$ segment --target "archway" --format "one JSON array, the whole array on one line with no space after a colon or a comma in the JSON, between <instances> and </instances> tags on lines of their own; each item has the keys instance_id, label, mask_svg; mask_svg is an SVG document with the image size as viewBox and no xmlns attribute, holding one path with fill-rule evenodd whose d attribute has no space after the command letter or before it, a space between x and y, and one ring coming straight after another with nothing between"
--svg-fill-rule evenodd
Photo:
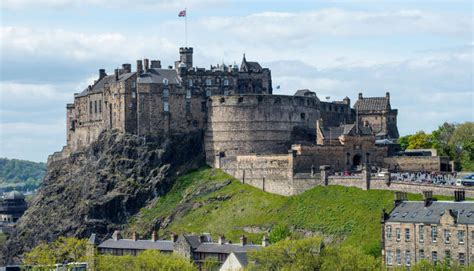
<instances>
[{"instance_id":1,"label":"archway","mask_svg":"<svg viewBox=\"0 0 474 271\"><path fill-rule=\"evenodd\" d=\"M357 155L354 155L353 160L353 164L352 162L353 167L357 167L358 166L361 164L361 156L359 154L355 154Z\"/></svg>"}]
</instances>

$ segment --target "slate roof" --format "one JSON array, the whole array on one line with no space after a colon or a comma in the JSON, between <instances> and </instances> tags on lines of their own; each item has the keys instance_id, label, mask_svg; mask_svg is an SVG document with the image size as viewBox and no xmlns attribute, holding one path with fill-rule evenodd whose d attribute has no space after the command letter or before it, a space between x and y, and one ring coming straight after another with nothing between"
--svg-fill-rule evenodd
<instances>
[{"instance_id":1,"label":"slate roof","mask_svg":"<svg viewBox=\"0 0 474 271\"><path fill-rule=\"evenodd\" d=\"M138 79L138 83L157 83L162 84L164 79L168 79L168 84L180 84L181 80L176 70L172 69L152 68L150 69L149 69L147 73L144 73L140 75Z\"/></svg>"},{"instance_id":2,"label":"slate roof","mask_svg":"<svg viewBox=\"0 0 474 271\"><path fill-rule=\"evenodd\" d=\"M321 130L325 139L337 139L339 136L344 135L354 135L356 134L355 127L356 124L344 124L338 127L323 127ZM360 126L359 124L359 134L362 135L371 135L372 131L370 127Z\"/></svg>"},{"instance_id":3,"label":"slate roof","mask_svg":"<svg viewBox=\"0 0 474 271\"><path fill-rule=\"evenodd\" d=\"M316 93L308 89L300 89L295 92L294 96L299 96L312 97L316 97Z\"/></svg>"},{"instance_id":4,"label":"slate roof","mask_svg":"<svg viewBox=\"0 0 474 271\"><path fill-rule=\"evenodd\" d=\"M115 76L114 74L112 75L108 75L103 78L94 84L90 90L87 88L81 92L78 96L84 96L93 93L99 93L103 91L106 83L116 82L115 81ZM135 74L135 72L131 72L133 73L124 73L119 75L119 80L117 81L123 81L127 80Z\"/></svg>"},{"instance_id":5,"label":"slate roof","mask_svg":"<svg viewBox=\"0 0 474 271\"><path fill-rule=\"evenodd\" d=\"M212 253L224 253L229 254L233 252L246 252L252 250L256 250L261 249L261 245L247 244L243 246L239 244L228 244L230 243L222 244L208 242L204 242L199 245L195 251L195 252Z\"/></svg>"},{"instance_id":6,"label":"slate roof","mask_svg":"<svg viewBox=\"0 0 474 271\"><path fill-rule=\"evenodd\" d=\"M184 235L184 237L187 241L192 249L196 249L200 244L200 237L196 235Z\"/></svg>"},{"instance_id":7,"label":"slate roof","mask_svg":"<svg viewBox=\"0 0 474 271\"><path fill-rule=\"evenodd\" d=\"M260 72L262 71L262 67L261 66L258 62L253 62L247 61L244 54L242 61L241 68L240 66L240 71L245 71L245 72L249 71L254 72Z\"/></svg>"},{"instance_id":8,"label":"slate roof","mask_svg":"<svg viewBox=\"0 0 474 271\"><path fill-rule=\"evenodd\" d=\"M232 254L234 254L236 258L239 262L241 265L242 266L244 267L248 265L248 261L247 254L246 252L235 252Z\"/></svg>"},{"instance_id":9,"label":"slate roof","mask_svg":"<svg viewBox=\"0 0 474 271\"><path fill-rule=\"evenodd\" d=\"M155 241L149 240L137 240L135 241L131 239L121 239L117 240L109 239L101 243L97 248L128 249L143 250L152 249L156 249L162 251L173 251L174 243L170 240L159 240Z\"/></svg>"},{"instance_id":10,"label":"slate roof","mask_svg":"<svg viewBox=\"0 0 474 271\"><path fill-rule=\"evenodd\" d=\"M425 207L423 201L405 201L393 209L386 222L395 222L424 223L439 224L441 216L443 215L446 209L453 210L452 214L455 216L458 224L474 224L474 201L453 202L443 201L433 201L429 207Z\"/></svg>"},{"instance_id":11,"label":"slate roof","mask_svg":"<svg viewBox=\"0 0 474 271\"><path fill-rule=\"evenodd\" d=\"M386 97L363 97L365 98L358 99L354 105L354 109L355 109L359 111L376 111L389 110L391 109L389 101L390 100Z\"/></svg>"},{"instance_id":12,"label":"slate roof","mask_svg":"<svg viewBox=\"0 0 474 271\"><path fill-rule=\"evenodd\" d=\"M3 198L6 200L24 200L25 198L25 197L21 192L15 191L10 191L12 192L7 192L5 193Z\"/></svg>"}]
</instances>

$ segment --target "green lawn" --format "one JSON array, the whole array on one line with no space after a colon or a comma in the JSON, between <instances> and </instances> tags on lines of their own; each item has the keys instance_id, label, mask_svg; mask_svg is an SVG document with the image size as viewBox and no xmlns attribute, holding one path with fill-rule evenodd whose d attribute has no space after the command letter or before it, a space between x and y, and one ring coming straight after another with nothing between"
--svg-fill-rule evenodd
<instances>
[{"instance_id":1,"label":"green lawn","mask_svg":"<svg viewBox=\"0 0 474 271\"><path fill-rule=\"evenodd\" d=\"M232 177L219 170L208 168L203 168L179 178L173 188L168 194L142 209L140 213L129 222L128 232L135 231L142 233L149 233L157 220L169 221L164 219L176 210L180 210L161 234L172 232L181 233L192 233L209 232L214 236L225 234L227 238L237 242L241 234L247 235L251 241L260 242L264 230L268 229L277 224L285 225L299 232L305 231L323 234L332 237L330 239L362 248L366 252L377 256L380 252L380 222L381 212L384 207L388 212L393 206L394 194L390 191L375 190L365 191L360 189L339 186L317 187L296 196L286 197L270 194L250 186L241 184ZM422 196L409 194L409 200L421 200ZM244 231L244 227L254 229L252 233Z\"/></svg>"}]
</instances>

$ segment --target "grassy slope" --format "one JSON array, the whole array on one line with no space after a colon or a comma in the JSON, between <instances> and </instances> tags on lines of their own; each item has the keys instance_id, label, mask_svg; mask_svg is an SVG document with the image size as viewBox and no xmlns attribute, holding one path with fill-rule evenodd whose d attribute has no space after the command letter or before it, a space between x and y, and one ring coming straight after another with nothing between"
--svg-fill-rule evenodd
<instances>
[{"instance_id":1,"label":"grassy slope","mask_svg":"<svg viewBox=\"0 0 474 271\"><path fill-rule=\"evenodd\" d=\"M242 229L246 227L269 228L274 225L281 224L298 229L331 235L337 239L344 239L343 243L362 247L364 251L377 255L380 250L380 217L382 208L389 210L393 205L393 192L377 190L363 191L359 189L339 186L321 187L316 187L298 196L286 197L270 194L247 185L243 185L228 175L219 170L207 168L203 168L178 179L177 183L168 194L141 210L140 214L130 221L129 231L148 232L156 219L166 217L180 204L187 195L218 183L231 179L231 183L216 191L192 198L191 202L193 209L182 216L176 217L166 230L167 232L188 233L210 232L214 235L225 234L227 238L238 241L238 236L244 233L254 242L259 242L262 233L249 234ZM409 195L409 200L420 200L422 195Z\"/></svg>"}]
</instances>

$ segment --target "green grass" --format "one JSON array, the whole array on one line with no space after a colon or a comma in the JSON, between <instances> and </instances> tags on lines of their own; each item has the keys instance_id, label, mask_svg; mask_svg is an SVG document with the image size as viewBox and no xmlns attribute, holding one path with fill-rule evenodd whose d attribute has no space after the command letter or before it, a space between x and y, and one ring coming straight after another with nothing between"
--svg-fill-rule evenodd
<instances>
[{"instance_id":1,"label":"green grass","mask_svg":"<svg viewBox=\"0 0 474 271\"><path fill-rule=\"evenodd\" d=\"M366 191L356 188L338 186L316 187L297 196L287 197L270 194L250 186L242 184L230 176L219 170L208 168L203 168L179 178L170 192L141 210L139 214L130 221L128 231L150 232L155 222L168 216L178 207L188 206L187 211L178 213L166 228L165 232L188 233L208 232L216 236L224 233L227 238L236 242L241 234L247 235L251 241L257 242L261 239L263 232L278 224L300 231L308 231L329 236L334 240L350 245L361 247L367 253L378 255L380 251L381 212L384 207L388 212L393 206L394 195L392 191L372 190ZM252 227L263 231L258 233L245 232L243 227ZM209 192L213 186L224 184L229 179L231 183L216 190ZM408 194L408 200L421 200L423 196ZM443 200L449 197L438 197ZM162 229L161 234L165 233Z\"/></svg>"}]
</instances>

